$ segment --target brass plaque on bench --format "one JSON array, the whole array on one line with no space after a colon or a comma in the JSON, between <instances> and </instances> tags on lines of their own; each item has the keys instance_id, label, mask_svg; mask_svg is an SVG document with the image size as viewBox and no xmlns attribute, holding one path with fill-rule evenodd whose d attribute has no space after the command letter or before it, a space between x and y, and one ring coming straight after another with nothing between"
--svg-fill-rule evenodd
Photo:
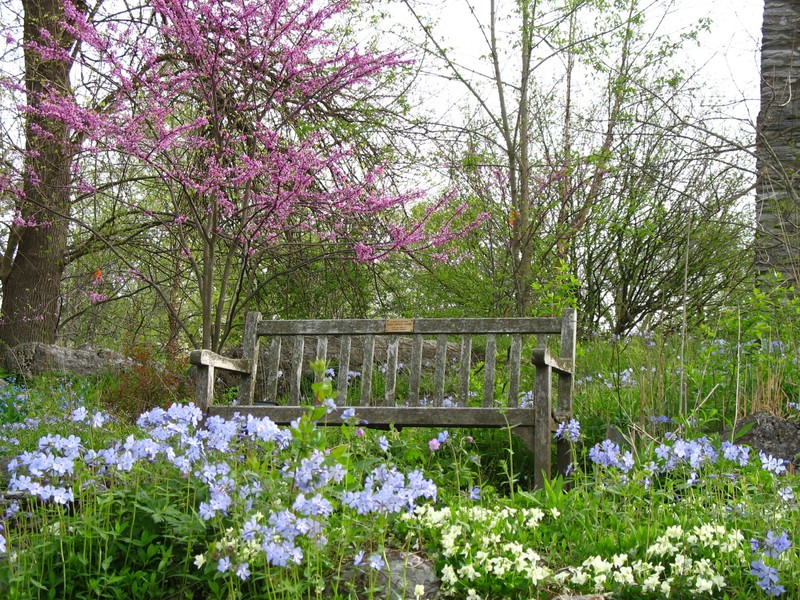
<instances>
[{"instance_id":1,"label":"brass plaque on bench","mask_svg":"<svg viewBox=\"0 0 800 600\"><path fill-rule=\"evenodd\" d=\"M414 329L414 319L389 319L385 321L385 332L390 333L413 333Z\"/></svg>"}]
</instances>

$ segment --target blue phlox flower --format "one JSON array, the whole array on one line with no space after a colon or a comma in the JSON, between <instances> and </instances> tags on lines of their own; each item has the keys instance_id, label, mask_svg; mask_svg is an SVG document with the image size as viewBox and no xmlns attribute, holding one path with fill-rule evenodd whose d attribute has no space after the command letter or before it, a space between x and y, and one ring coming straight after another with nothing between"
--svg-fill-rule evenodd
<instances>
[{"instance_id":1,"label":"blue phlox flower","mask_svg":"<svg viewBox=\"0 0 800 600\"><path fill-rule=\"evenodd\" d=\"M732 462L734 462L743 467L749 463L750 455L750 448L747 446L734 444L726 440L722 442L721 447L722 453L724 458Z\"/></svg>"},{"instance_id":2,"label":"blue phlox flower","mask_svg":"<svg viewBox=\"0 0 800 600\"><path fill-rule=\"evenodd\" d=\"M293 541L300 533L297 527L297 518L295 514L287 510L271 513L268 519L268 523L274 528L274 533L286 540Z\"/></svg>"},{"instance_id":3,"label":"blue phlox flower","mask_svg":"<svg viewBox=\"0 0 800 600\"><path fill-rule=\"evenodd\" d=\"M217 570L222 573L226 572L230 569L231 565L231 561L229 557L225 556L218 561Z\"/></svg>"},{"instance_id":4,"label":"blue phlox flower","mask_svg":"<svg viewBox=\"0 0 800 600\"><path fill-rule=\"evenodd\" d=\"M669 416L663 415L653 416L649 417L649 422L652 424L668 424L672 422L672 420Z\"/></svg>"},{"instance_id":5,"label":"blue phlox flower","mask_svg":"<svg viewBox=\"0 0 800 600\"><path fill-rule=\"evenodd\" d=\"M383 452L387 452L389 448L389 443L386 437L385 436L381 436L378 441L378 444L380 448Z\"/></svg>"},{"instance_id":6,"label":"blue phlox flower","mask_svg":"<svg viewBox=\"0 0 800 600\"><path fill-rule=\"evenodd\" d=\"M751 563L751 574L755 576L758 580L757 584L763 591L772 596L779 596L785 592L785 587L778 585L779 579L777 570L764 564L762 560L759 559Z\"/></svg>"},{"instance_id":7,"label":"blue phlox flower","mask_svg":"<svg viewBox=\"0 0 800 600\"><path fill-rule=\"evenodd\" d=\"M262 549L265 553L266 558L269 563L275 566L283 567L287 566L290 561L298 565L302 562L303 554L301 549L289 541L277 541L266 539L262 545Z\"/></svg>"},{"instance_id":8,"label":"blue phlox flower","mask_svg":"<svg viewBox=\"0 0 800 600\"><path fill-rule=\"evenodd\" d=\"M470 489L469 496L470 500L476 501L480 500L481 495L481 491L479 487L473 487Z\"/></svg>"},{"instance_id":9,"label":"blue phlox flower","mask_svg":"<svg viewBox=\"0 0 800 600\"><path fill-rule=\"evenodd\" d=\"M572 418L569 422L560 422L555 433L556 439L564 440L568 440L574 443L580 439L580 422L576 419Z\"/></svg>"},{"instance_id":10,"label":"blue phlox flower","mask_svg":"<svg viewBox=\"0 0 800 600\"><path fill-rule=\"evenodd\" d=\"M354 418L355 416L355 409L352 407L348 407L342 412L341 416L342 420L346 421Z\"/></svg>"},{"instance_id":11,"label":"blue phlox flower","mask_svg":"<svg viewBox=\"0 0 800 600\"><path fill-rule=\"evenodd\" d=\"M71 417L71 421L78 423L86 423L88 419L88 411L85 407L81 406L73 411Z\"/></svg>"},{"instance_id":12,"label":"blue phlox flower","mask_svg":"<svg viewBox=\"0 0 800 600\"><path fill-rule=\"evenodd\" d=\"M782 475L786 473L786 468L783 460L772 456L761 451L760 450L759 455L763 469L778 475Z\"/></svg>"},{"instance_id":13,"label":"blue phlox flower","mask_svg":"<svg viewBox=\"0 0 800 600\"><path fill-rule=\"evenodd\" d=\"M247 435L251 438L256 438L264 442L273 442L278 440L280 429L269 417L258 418L248 415L245 427Z\"/></svg>"},{"instance_id":14,"label":"blue phlox flower","mask_svg":"<svg viewBox=\"0 0 800 600\"><path fill-rule=\"evenodd\" d=\"M369 566L372 570L381 571L385 566L385 562L383 558L380 554L376 553L369 556L368 562Z\"/></svg>"},{"instance_id":15,"label":"blue phlox flower","mask_svg":"<svg viewBox=\"0 0 800 600\"><path fill-rule=\"evenodd\" d=\"M445 430L443 430L438 434L437 439L440 444L444 444L449 438L449 431Z\"/></svg>"},{"instance_id":16,"label":"blue phlox flower","mask_svg":"<svg viewBox=\"0 0 800 600\"><path fill-rule=\"evenodd\" d=\"M167 417L175 423L180 424L195 426L203 419L203 412L192 402L185 405L174 403L167 409Z\"/></svg>"},{"instance_id":17,"label":"blue phlox flower","mask_svg":"<svg viewBox=\"0 0 800 600\"><path fill-rule=\"evenodd\" d=\"M106 422L108 420L108 416L101 411L96 411L92 417L91 422L91 426L94 428L99 428L103 426Z\"/></svg>"},{"instance_id":18,"label":"blue phlox flower","mask_svg":"<svg viewBox=\"0 0 800 600\"><path fill-rule=\"evenodd\" d=\"M773 530L768 530L763 546L764 546L763 552L767 557L777 558L782 553L790 548L791 544L786 531L782 531L781 534L776 536Z\"/></svg>"},{"instance_id":19,"label":"blue phlox flower","mask_svg":"<svg viewBox=\"0 0 800 600\"><path fill-rule=\"evenodd\" d=\"M148 411L143 413L137 418L136 425L142 428L158 427L165 424L168 419L166 411L158 406Z\"/></svg>"},{"instance_id":20,"label":"blue phlox flower","mask_svg":"<svg viewBox=\"0 0 800 600\"><path fill-rule=\"evenodd\" d=\"M245 562L238 565L236 571L236 575L243 581L247 580L251 574L248 563Z\"/></svg>"},{"instance_id":21,"label":"blue phlox flower","mask_svg":"<svg viewBox=\"0 0 800 600\"><path fill-rule=\"evenodd\" d=\"M359 566L364 563L363 562L364 554L365 554L363 550L359 550L354 557L353 562L354 566Z\"/></svg>"},{"instance_id":22,"label":"blue phlox flower","mask_svg":"<svg viewBox=\"0 0 800 600\"><path fill-rule=\"evenodd\" d=\"M627 473L634 466L634 460L632 454L628 451L623 455L618 445L607 438L601 443L595 445L589 452L590 459L596 464L606 467L613 467Z\"/></svg>"},{"instance_id":23,"label":"blue phlox flower","mask_svg":"<svg viewBox=\"0 0 800 600\"><path fill-rule=\"evenodd\" d=\"M255 517L253 516L245 522L242 528L241 538L245 542L249 542L255 540L258 534L264 533L264 526L260 525Z\"/></svg>"},{"instance_id":24,"label":"blue phlox flower","mask_svg":"<svg viewBox=\"0 0 800 600\"><path fill-rule=\"evenodd\" d=\"M306 498L304 494L300 493L296 498L292 508L299 513L308 516L322 516L327 517L331 515L333 511L333 506L328 500L321 495L317 494L310 498Z\"/></svg>"},{"instance_id":25,"label":"blue phlox flower","mask_svg":"<svg viewBox=\"0 0 800 600\"><path fill-rule=\"evenodd\" d=\"M198 508L198 512L201 517L206 521L211 519L215 516L216 512L210 503L206 502L201 502Z\"/></svg>"},{"instance_id":26,"label":"blue phlox flower","mask_svg":"<svg viewBox=\"0 0 800 600\"><path fill-rule=\"evenodd\" d=\"M779 489L776 492L782 502L787 503L792 502L795 498L795 494L790 486L785 486Z\"/></svg>"}]
</instances>

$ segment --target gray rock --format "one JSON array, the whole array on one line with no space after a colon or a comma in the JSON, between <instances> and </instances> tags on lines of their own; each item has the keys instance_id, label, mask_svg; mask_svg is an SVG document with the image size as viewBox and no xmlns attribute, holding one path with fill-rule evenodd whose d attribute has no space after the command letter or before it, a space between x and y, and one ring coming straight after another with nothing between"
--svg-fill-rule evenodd
<instances>
[{"instance_id":1,"label":"gray rock","mask_svg":"<svg viewBox=\"0 0 800 600\"><path fill-rule=\"evenodd\" d=\"M392 549L386 552L386 567L381 571L370 571L368 566L356 567L349 565L342 569L340 576L340 592L349 591L357 598L372 598L376 600L416 600L414 593L417 585L423 585L425 590L421 598L429 600L439 597L440 584L433 562L417 554Z\"/></svg>"},{"instance_id":2,"label":"gray rock","mask_svg":"<svg viewBox=\"0 0 800 600\"><path fill-rule=\"evenodd\" d=\"M746 427L752 424L751 428L738 438L734 433L734 443L748 445L756 451L762 451L777 458L793 461L795 467L800 466L800 423L784 419L763 411L760 411L747 416L736 423L734 432L740 432ZM726 429L721 434L723 440L731 440L731 429Z\"/></svg>"},{"instance_id":3,"label":"gray rock","mask_svg":"<svg viewBox=\"0 0 800 600\"><path fill-rule=\"evenodd\" d=\"M74 349L33 342L19 345L4 351L5 368L26 377L52 372L86 376L99 374L110 371L120 371L131 367L134 363L131 359L119 353L105 349Z\"/></svg>"}]
</instances>

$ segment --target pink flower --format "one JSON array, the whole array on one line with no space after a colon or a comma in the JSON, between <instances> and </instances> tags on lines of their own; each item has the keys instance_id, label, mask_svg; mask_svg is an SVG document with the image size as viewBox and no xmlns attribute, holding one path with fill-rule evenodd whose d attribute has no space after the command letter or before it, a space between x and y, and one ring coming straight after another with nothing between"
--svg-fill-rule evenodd
<instances>
[{"instance_id":1,"label":"pink flower","mask_svg":"<svg viewBox=\"0 0 800 600\"><path fill-rule=\"evenodd\" d=\"M361 437L364 436L364 430L360 427L356 429L355 434L357 437Z\"/></svg>"},{"instance_id":2,"label":"pink flower","mask_svg":"<svg viewBox=\"0 0 800 600\"><path fill-rule=\"evenodd\" d=\"M436 438L432 438L428 443L428 445L431 451L435 451L439 449L441 445L438 439Z\"/></svg>"}]
</instances>

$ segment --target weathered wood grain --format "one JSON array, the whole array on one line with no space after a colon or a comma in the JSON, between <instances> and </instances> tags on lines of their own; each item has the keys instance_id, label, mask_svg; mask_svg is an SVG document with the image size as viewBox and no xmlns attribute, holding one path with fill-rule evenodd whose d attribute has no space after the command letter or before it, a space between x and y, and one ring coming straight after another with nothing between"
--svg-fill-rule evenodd
<instances>
[{"instance_id":1,"label":"weathered wood grain","mask_svg":"<svg viewBox=\"0 0 800 600\"><path fill-rule=\"evenodd\" d=\"M501 410L491 408L477 407L466 410L462 407L407 407L403 406L383 407L355 407L355 418L368 422L365 427L387 427L391 425L411 427L431 427L498 428L522 426L535 426L535 416L533 410L520 408ZM268 417L277 424L287 424L307 413L310 407L296 406L248 406L244 407L211 405L208 410L208 414L232 419L236 414L245 415L249 414L258 418ZM341 411L336 411L323 417L322 424L336 425L342 423Z\"/></svg>"}]
</instances>

